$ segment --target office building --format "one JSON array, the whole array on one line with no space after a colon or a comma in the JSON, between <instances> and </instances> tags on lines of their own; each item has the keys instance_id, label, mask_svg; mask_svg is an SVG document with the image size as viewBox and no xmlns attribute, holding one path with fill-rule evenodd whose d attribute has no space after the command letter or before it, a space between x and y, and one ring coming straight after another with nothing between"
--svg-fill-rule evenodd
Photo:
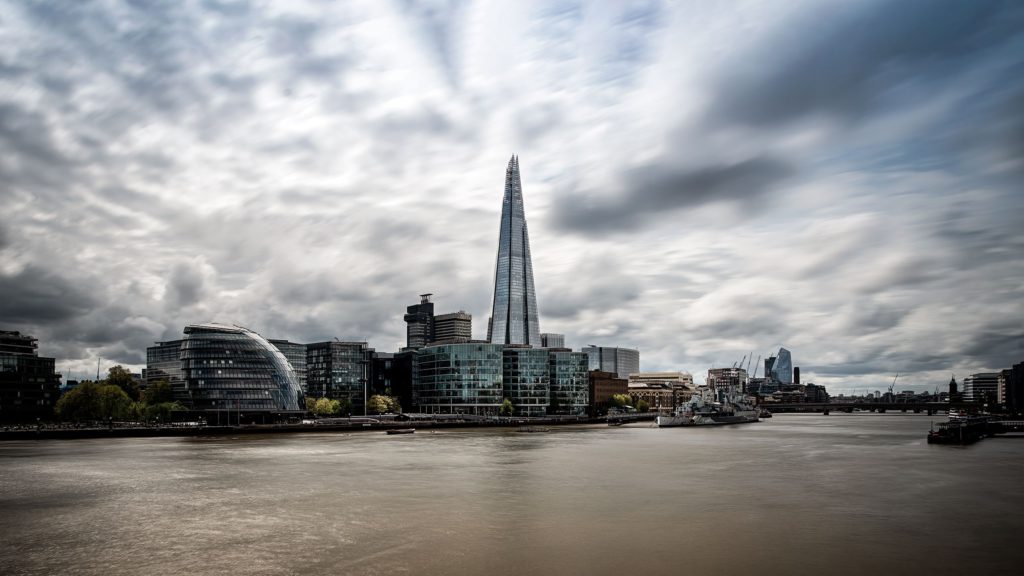
<instances>
[{"instance_id":1,"label":"office building","mask_svg":"<svg viewBox=\"0 0 1024 576\"><path fill-rule=\"evenodd\" d=\"M589 381L588 358L585 354L565 349L549 349L548 351L550 395L548 413L558 415L586 415L589 405Z\"/></svg>"},{"instance_id":2,"label":"office building","mask_svg":"<svg viewBox=\"0 0 1024 576\"><path fill-rule=\"evenodd\" d=\"M413 368L416 352L411 350L396 353L374 352L370 372L371 376L370 395L379 394L397 398L403 411L410 411L414 407L412 390Z\"/></svg>"},{"instance_id":3,"label":"office building","mask_svg":"<svg viewBox=\"0 0 1024 576\"><path fill-rule=\"evenodd\" d=\"M793 384L793 368L791 354L788 350L782 347L776 356L771 356L765 359L765 378L778 385Z\"/></svg>"},{"instance_id":4,"label":"office building","mask_svg":"<svg viewBox=\"0 0 1024 576\"><path fill-rule=\"evenodd\" d=\"M0 422L34 422L38 419L47 420L53 417L53 410L60 394L60 381L61 375L55 372L55 359L38 356L38 339L15 331L0 331Z\"/></svg>"},{"instance_id":5,"label":"office building","mask_svg":"<svg viewBox=\"0 0 1024 576\"><path fill-rule=\"evenodd\" d=\"M1016 414L1024 413L1024 361L1012 366L1009 372L1005 387L1005 406L1007 411Z\"/></svg>"},{"instance_id":6,"label":"office building","mask_svg":"<svg viewBox=\"0 0 1024 576\"><path fill-rule=\"evenodd\" d=\"M182 370L181 353L182 339L169 341L157 342L155 346L147 347L147 367L144 372L144 378L147 388L157 381L165 381L172 386L174 400L190 408L191 403Z\"/></svg>"},{"instance_id":7,"label":"office building","mask_svg":"<svg viewBox=\"0 0 1024 576\"><path fill-rule=\"evenodd\" d=\"M467 342L472 339L472 316L463 311L439 315L433 317L433 334L432 343L452 343Z\"/></svg>"},{"instance_id":8,"label":"office building","mask_svg":"<svg viewBox=\"0 0 1024 576\"><path fill-rule=\"evenodd\" d=\"M434 317L434 306L430 299L432 295L428 293L420 295L420 304L408 306L404 319L407 325L407 349L417 349L426 346L434 339L433 321Z\"/></svg>"},{"instance_id":9,"label":"office building","mask_svg":"<svg viewBox=\"0 0 1024 576\"><path fill-rule=\"evenodd\" d=\"M285 340L271 339L268 341L284 354L286 358L289 362L304 393L307 391L306 374L306 345Z\"/></svg>"},{"instance_id":10,"label":"office building","mask_svg":"<svg viewBox=\"0 0 1024 576\"><path fill-rule=\"evenodd\" d=\"M549 333L543 333L540 335L541 339L541 347L546 348L565 348L565 338L563 334Z\"/></svg>"},{"instance_id":11,"label":"office building","mask_svg":"<svg viewBox=\"0 0 1024 576\"><path fill-rule=\"evenodd\" d=\"M712 368L708 370L707 379L707 386L713 390L728 393L743 393L747 391L748 377L746 370L743 368Z\"/></svg>"},{"instance_id":12,"label":"office building","mask_svg":"<svg viewBox=\"0 0 1024 576\"><path fill-rule=\"evenodd\" d=\"M1006 390L1012 371L1011 369L1005 369L998 372L997 383L997 403L1001 406L1006 406Z\"/></svg>"},{"instance_id":13,"label":"office building","mask_svg":"<svg viewBox=\"0 0 1024 576\"><path fill-rule=\"evenodd\" d=\"M304 397L293 369L283 354L273 345L257 333L242 327L211 323L186 326L180 348L182 376L193 410L220 411L237 415L244 413L255 420L253 413L305 411Z\"/></svg>"},{"instance_id":14,"label":"office building","mask_svg":"<svg viewBox=\"0 0 1024 576\"><path fill-rule=\"evenodd\" d=\"M325 398L351 402L351 414L365 414L366 401L370 393L369 388L370 367L374 351L366 342L345 342L334 340L307 344L306 348L307 352L306 362L308 395L313 398Z\"/></svg>"},{"instance_id":15,"label":"office building","mask_svg":"<svg viewBox=\"0 0 1024 576\"><path fill-rule=\"evenodd\" d=\"M422 348L416 353L413 374L413 402L416 410L423 413L450 414L497 415L502 403L503 345L476 342L433 345Z\"/></svg>"},{"instance_id":16,"label":"office building","mask_svg":"<svg viewBox=\"0 0 1024 576\"><path fill-rule=\"evenodd\" d=\"M609 408L612 396L620 394L628 394L628 380L617 376L614 372L595 370L589 370L588 375L589 415L596 416L605 414Z\"/></svg>"},{"instance_id":17,"label":"office building","mask_svg":"<svg viewBox=\"0 0 1024 576\"><path fill-rule=\"evenodd\" d=\"M501 218L491 317L489 321L487 341L498 344L539 346L541 342L530 247L524 208L518 158L514 155L510 160L507 168Z\"/></svg>"},{"instance_id":18,"label":"office building","mask_svg":"<svg viewBox=\"0 0 1024 576\"><path fill-rule=\"evenodd\" d=\"M965 401L993 405L996 403L998 395L998 373L977 373L963 378L963 397Z\"/></svg>"},{"instance_id":19,"label":"office building","mask_svg":"<svg viewBox=\"0 0 1024 576\"><path fill-rule=\"evenodd\" d=\"M587 346L580 351L588 355L589 369L616 373L619 378L628 379L631 374L640 373L639 352L633 349L613 347Z\"/></svg>"},{"instance_id":20,"label":"office building","mask_svg":"<svg viewBox=\"0 0 1024 576\"><path fill-rule=\"evenodd\" d=\"M515 416L541 416L546 415L550 397L550 378L549 355L547 349L509 346L503 349L502 389L504 398L510 399L515 409Z\"/></svg>"}]
</instances>

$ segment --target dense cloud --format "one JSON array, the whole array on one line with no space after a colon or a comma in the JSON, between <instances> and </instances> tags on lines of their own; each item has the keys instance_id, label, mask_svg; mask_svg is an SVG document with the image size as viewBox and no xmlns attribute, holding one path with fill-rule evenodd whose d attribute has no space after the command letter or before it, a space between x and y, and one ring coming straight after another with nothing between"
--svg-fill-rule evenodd
<instances>
[{"instance_id":1,"label":"dense cloud","mask_svg":"<svg viewBox=\"0 0 1024 576\"><path fill-rule=\"evenodd\" d=\"M254 3L211 0L197 3L0 3L0 308L0 327L33 333L66 374L92 373L98 357L140 368L148 343L179 337L184 324L211 320L245 325L269 336L296 340L365 339L379 350L396 350L405 338L401 312L423 292L434 292L438 310L472 312L478 338L486 331L505 163L512 152L520 155L543 331L566 333L569 345L618 345L640 348L643 369L703 371L787 346L806 379L827 384L833 392L885 388L898 371L901 386L931 390L955 374L998 369L1023 360L1024 196L1024 10L1017 2L802 2L767 6L602 2Z\"/></svg>"}]
</instances>

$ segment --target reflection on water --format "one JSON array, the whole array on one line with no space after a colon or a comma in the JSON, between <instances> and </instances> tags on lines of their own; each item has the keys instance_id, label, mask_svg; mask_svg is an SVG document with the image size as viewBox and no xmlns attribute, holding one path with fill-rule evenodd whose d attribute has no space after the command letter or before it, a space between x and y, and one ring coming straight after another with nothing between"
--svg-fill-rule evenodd
<instances>
[{"instance_id":1,"label":"reflection on water","mask_svg":"<svg viewBox=\"0 0 1024 576\"><path fill-rule=\"evenodd\" d=\"M645 426L557 428L541 435L508 430L463 430L395 436L379 433L22 442L0 444L0 504L4 536L0 541L0 574L235 574L481 574L723 574L1018 573L1024 504L1020 483L1024 469L1024 440L988 439L966 449L925 444L929 416L856 414L852 415L781 415L758 424L710 429L656 429Z\"/></svg>"}]
</instances>

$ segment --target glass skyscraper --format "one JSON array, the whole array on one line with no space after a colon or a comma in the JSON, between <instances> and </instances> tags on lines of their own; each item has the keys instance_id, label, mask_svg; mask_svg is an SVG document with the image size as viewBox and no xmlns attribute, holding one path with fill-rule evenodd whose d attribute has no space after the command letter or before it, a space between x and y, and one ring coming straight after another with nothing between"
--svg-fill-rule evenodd
<instances>
[{"instance_id":1,"label":"glass skyscraper","mask_svg":"<svg viewBox=\"0 0 1024 576\"><path fill-rule=\"evenodd\" d=\"M518 158L513 155L507 166L500 228L492 311L488 332L488 341L497 344L522 344L536 346L541 345L532 263L523 201Z\"/></svg>"}]
</instances>

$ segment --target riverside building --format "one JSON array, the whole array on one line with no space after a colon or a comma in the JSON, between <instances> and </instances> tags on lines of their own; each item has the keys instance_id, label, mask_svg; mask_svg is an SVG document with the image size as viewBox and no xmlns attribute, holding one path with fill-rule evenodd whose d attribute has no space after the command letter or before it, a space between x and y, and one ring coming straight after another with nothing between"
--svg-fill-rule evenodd
<instances>
[{"instance_id":1,"label":"riverside building","mask_svg":"<svg viewBox=\"0 0 1024 576\"><path fill-rule=\"evenodd\" d=\"M179 402L186 406L192 406L182 371L181 354L182 339L169 341L157 342L155 346L147 347L147 367L145 371L144 381L147 388L158 381L165 381L172 386L174 400Z\"/></svg>"},{"instance_id":2,"label":"riverside building","mask_svg":"<svg viewBox=\"0 0 1024 576\"><path fill-rule=\"evenodd\" d=\"M259 334L242 327L211 323L186 326L181 344L181 371L193 410L221 411L238 415L242 413L255 420L255 413L261 413L261 420L266 419L266 413L297 412L305 410L304 396L293 369L284 355L273 345Z\"/></svg>"},{"instance_id":3,"label":"riverside building","mask_svg":"<svg viewBox=\"0 0 1024 576\"><path fill-rule=\"evenodd\" d=\"M38 356L38 339L15 331L0 331L0 422L33 422L37 419L48 419L52 417L54 407L60 394L60 381L61 375L55 372L55 359Z\"/></svg>"},{"instance_id":4,"label":"riverside building","mask_svg":"<svg viewBox=\"0 0 1024 576\"><path fill-rule=\"evenodd\" d=\"M425 347L417 352L413 372L413 401L420 412L435 414L497 415L503 400L502 391L503 363L502 345L477 342L436 345Z\"/></svg>"},{"instance_id":5,"label":"riverside building","mask_svg":"<svg viewBox=\"0 0 1024 576\"><path fill-rule=\"evenodd\" d=\"M306 360L307 350L305 344L291 342L287 340L271 339L267 340L283 353L291 365L295 373L301 388L305 394L307 390L306 373Z\"/></svg>"},{"instance_id":6,"label":"riverside building","mask_svg":"<svg viewBox=\"0 0 1024 576\"><path fill-rule=\"evenodd\" d=\"M589 382L588 359L585 354L565 349L548 349L550 394L548 413L555 415L585 415L589 406Z\"/></svg>"},{"instance_id":7,"label":"riverside building","mask_svg":"<svg viewBox=\"0 0 1024 576\"><path fill-rule=\"evenodd\" d=\"M365 342L345 342L334 340L307 344L306 366L308 395L313 398L324 398L351 401L353 414L365 414L365 407L369 392L370 368L374 352Z\"/></svg>"}]
</instances>

